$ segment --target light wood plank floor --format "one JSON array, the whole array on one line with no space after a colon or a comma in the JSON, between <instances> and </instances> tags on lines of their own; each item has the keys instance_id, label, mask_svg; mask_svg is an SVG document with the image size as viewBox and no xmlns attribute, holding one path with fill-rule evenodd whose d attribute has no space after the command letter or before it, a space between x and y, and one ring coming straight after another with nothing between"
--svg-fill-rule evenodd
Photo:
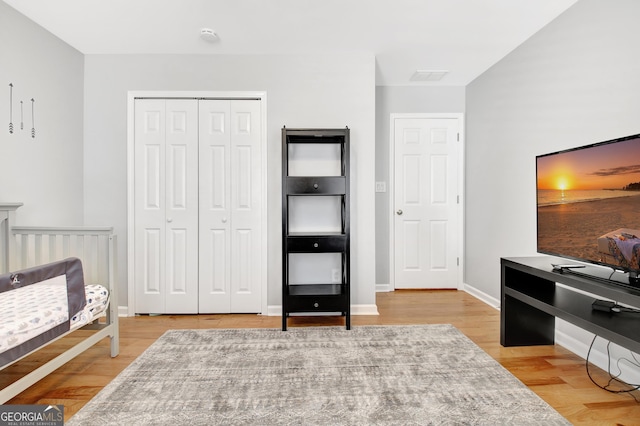
<instances>
[{"instance_id":1,"label":"light wood plank floor","mask_svg":"<svg viewBox=\"0 0 640 426\"><path fill-rule=\"evenodd\" d=\"M398 291L376 295L380 316L352 316L352 326L445 323L453 324L571 422L577 425L640 425L640 405L630 394L613 394L597 388L586 375L584 360L559 346L516 347L504 348L499 343L499 312L466 293L452 290ZM107 339L100 343L13 399L7 404L64 404L65 418L69 418L137 357L166 330L198 328L280 328L282 318L251 315L168 315L121 318L121 351L118 357L110 359ZM69 347L75 339L70 336L2 371L0 386L5 386L21 374L32 369L44 360L52 358L60 348ZM289 319L289 327L321 325L344 325L342 317L297 317ZM605 383L605 373L594 368L597 381ZM640 393L636 391L634 396L640 401Z\"/></svg>"}]
</instances>

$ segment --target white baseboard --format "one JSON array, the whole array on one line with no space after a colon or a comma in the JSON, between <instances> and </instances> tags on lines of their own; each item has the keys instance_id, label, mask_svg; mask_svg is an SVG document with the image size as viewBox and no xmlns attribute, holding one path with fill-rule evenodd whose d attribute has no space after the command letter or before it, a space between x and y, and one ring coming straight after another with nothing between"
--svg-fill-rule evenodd
<instances>
[{"instance_id":1,"label":"white baseboard","mask_svg":"<svg viewBox=\"0 0 640 426\"><path fill-rule=\"evenodd\" d=\"M466 292L487 304L497 309L500 309L500 301L489 295L465 283L461 289Z\"/></svg>"},{"instance_id":2,"label":"white baseboard","mask_svg":"<svg viewBox=\"0 0 640 426\"><path fill-rule=\"evenodd\" d=\"M380 315L377 309L377 305L373 304L367 305L363 304L361 305L351 305L351 315ZM267 313L268 316L282 316L282 305L269 305ZM331 313L325 313L320 312L316 313L290 314L294 316L296 315L313 316L334 315Z\"/></svg>"},{"instance_id":3,"label":"white baseboard","mask_svg":"<svg viewBox=\"0 0 640 426\"><path fill-rule=\"evenodd\" d=\"M268 305L266 315L269 316L282 316L282 306L280 305Z\"/></svg>"},{"instance_id":4,"label":"white baseboard","mask_svg":"<svg viewBox=\"0 0 640 426\"><path fill-rule=\"evenodd\" d=\"M377 309L377 305L373 304L368 305L366 304L361 304L357 305L351 305L351 315L374 315L376 316L380 314ZM282 316L282 309L281 305L269 305L267 311L266 316ZM128 306L118 306L118 317L128 317ZM325 313L305 313L304 316L324 315L328 315Z\"/></svg>"},{"instance_id":5,"label":"white baseboard","mask_svg":"<svg viewBox=\"0 0 640 426\"><path fill-rule=\"evenodd\" d=\"M390 285L392 284L376 284L376 292L390 292L394 291L394 288Z\"/></svg>"},{"instance_id":6,"label":"white baseboard","mask_svg":"<svg viewBox=\"0 0 640 426\"><path fill-rule=\"evenodd\" d=\"M373 304L366 305L362 304L358 304L360 305L352 305L351 308L351 314L354 315L372 315L376 316L380 314L379 313L377 309L377 305Z\"/></svg>"}]
</instances>

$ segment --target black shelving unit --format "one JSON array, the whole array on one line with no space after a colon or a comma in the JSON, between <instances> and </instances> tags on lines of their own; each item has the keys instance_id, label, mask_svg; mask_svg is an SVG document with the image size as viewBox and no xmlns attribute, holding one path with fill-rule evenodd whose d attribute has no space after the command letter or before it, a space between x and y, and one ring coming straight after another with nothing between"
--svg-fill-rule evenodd
<instances>
[{"instance_id":1,"label":"black shelving unit","mask_svg":"<svg viewBox=\"0 0 640 426\"><path fill-rule=\"evenodd\" d=\"M283 271L282 294L282 328L284 332L287 328L287 319L291 313L337 313L345 317L346 329L350 329L350 203L349 184L350 178L349 155L349 129L290 129L283 127L282 132L282 246ZM340 230L333 232L316 232L310 228L301 232L290 232L291 205L293 197L338 197L340 206ZM339 154L339 162L340 174L335 176L312 176L290 175L290 150L304 144L335 145ZM340 255L341 261L340 282L312 283L314 284L290 282L290 266L293 261L292 254L308 254L335 253Z\"/></svg>"}]
</instances>

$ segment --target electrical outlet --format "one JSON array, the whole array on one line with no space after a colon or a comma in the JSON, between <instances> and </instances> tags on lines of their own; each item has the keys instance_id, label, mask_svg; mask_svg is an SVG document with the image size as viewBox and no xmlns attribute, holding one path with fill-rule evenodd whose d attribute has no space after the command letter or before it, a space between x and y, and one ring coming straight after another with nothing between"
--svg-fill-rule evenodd
<instances>
[{"instance_id":1,"label":"electrical outlet","mask_svg":"<svg viewBox=\"0 0 640 426\"><path fill-rule=\"evenodd\" d=\"M341 273L340 275L341 270L339 269L332 269L332 272L331 277L332 283L341 283Z\"/></svg>"},{"instance_id":2,"label":"electrical outlet","mask_svg":"<svg viewBox=\"0 0 640 426\"><path fill-rule=\"evenodd\" d=\"M375 192L382 193L386 192L386 182L382 181L383 182L376 182L375 185Z\"/></svg>"}]
</instances>

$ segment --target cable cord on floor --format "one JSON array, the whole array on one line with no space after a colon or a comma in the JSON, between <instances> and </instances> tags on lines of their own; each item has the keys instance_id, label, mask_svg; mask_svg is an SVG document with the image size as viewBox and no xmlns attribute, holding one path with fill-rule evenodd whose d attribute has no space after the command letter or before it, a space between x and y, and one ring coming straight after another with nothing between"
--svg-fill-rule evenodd
<instances>
[{"instance_id":1,"label":"cable cord on floor","mask_svg":"<svg viewBox=\"0 0 640 426\"><path fill-rule=\"evenodd\" d=\"M632 392L640 390L640 384L632 384L624 382L619 378L622 373L620 366L620 362L626 362L631 365L640 368L640 362L634 353L630 352L633 361L626 358L619 358L616 363L618 372L615 376L611 370L611 355L610 348L611 342L607 341L607 347L608 365L607 372L609 375L609 379L606 385L602 385L596 382L594 378L593 378L589 369L589 360L590 354L596 340L599 336L595 335L589 348L586 359L586 371L589 378L595 385L604 390L613 393L628 393L638 404L640 401ZM615 382L619 386L629 387L625 389L612 389L611 387Z\"/></svg>"}]
</instances>

